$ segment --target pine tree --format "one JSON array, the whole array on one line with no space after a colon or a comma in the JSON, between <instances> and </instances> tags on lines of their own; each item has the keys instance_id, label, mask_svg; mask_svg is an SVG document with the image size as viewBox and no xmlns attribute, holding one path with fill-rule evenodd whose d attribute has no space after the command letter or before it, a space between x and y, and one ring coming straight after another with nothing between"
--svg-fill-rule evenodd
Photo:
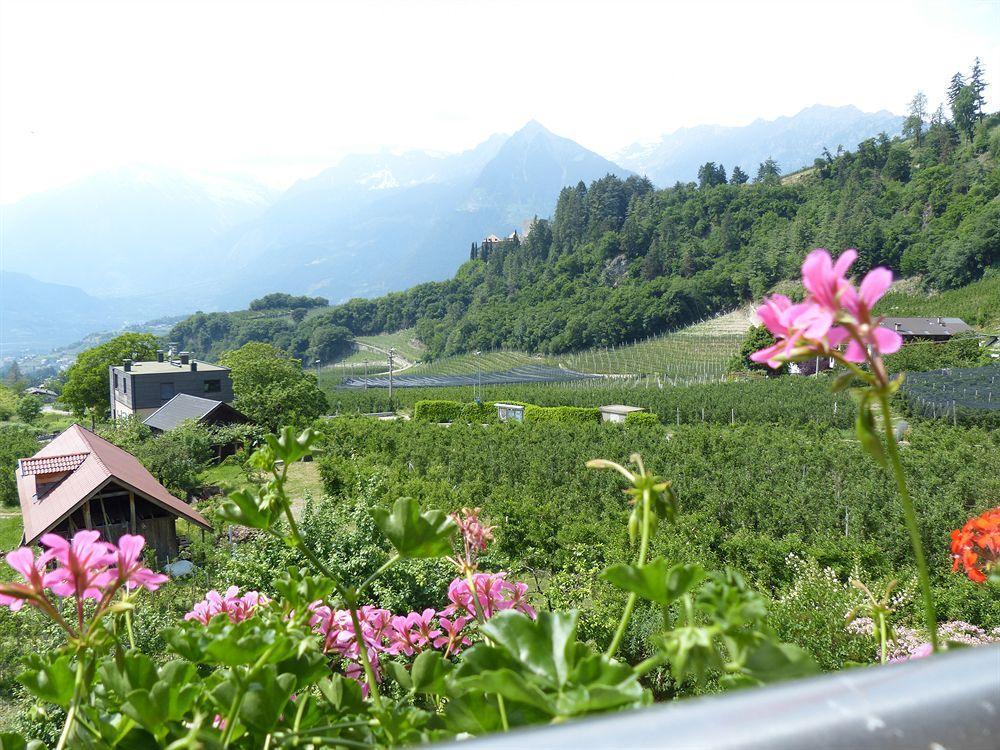
<instances>
[{"instance_id":1,"label":"pine tree","mask_svg":"<svg viewBox=\"0 0 1000 750\"><path fill-rule=\"evenodd\" d=\"M903 126L903 136L914 138L918 146L922 145L923 139L923 126L927 116L927 97L922 91L918 91L910 102L908 114Z\"/></svg>"},{"instance_id":2,"label":"pine tree","mask_svg":"<svg viewBox=\"0 0 1000 750\"><path fill-rule=\"evenodd\" d=\"M956 72L951 79L947 91L947 99L949 107L953 109L956 101L961 91L965 85L964 78L960 72Z\"/></svg>"},{"instance_id":3,"label":"pine tree","mask_svg":"<svg viewBox=\"0 0 1000 750\"><path fill-rule=\"evenodd\" d=\"M969 87L972 89L975 108L975 112L979 121L982 121L984 116L985 98L983 94L988 85L983 76L983 67L980 59L977 55L974 62L970 77Z\"/></svg>"},{"instance_id":4,"label":"pine tree","mask_svg":"<svg viewBox=\"0 0 1000 750\"><path fill-rule=\"evenodd\" d=\"M736 185L743 185L749 180L749 176L738 166L734 166L730 179L730 183Z\"/></svg>"},{"instance_id":5,"label":"pine tree","mask_svg":"<svg viewBox=\"0 0 1000 750\"><path fill-rule=\"evenodd\" d=\"M715 176L715 184L727 184L726 168L721 164L718 165Z\"/></svg>"},{"instance_id":6,"label":"pine tree","mask_svg":"<svg viewBox=\"0 0 1000 750\"><path fill-rule=\"evenodd\" d=\"M772 157L768 157L765 161L760 164L754 181L756 183L761 183L769 185L775 185L780 183L780 168L778 164Z\"/></svg>"},{"instance_id":7,"label":"pine tree","mask_svg":"<svg viewBox=\"0 0 1000 750\"><path fill-rule=\"evenodd\" d=\"M971 86L966 85L961 88L951 106L953 121L956 128L971 141L976 117L976 105L975 92Z\"/></svg>"}]
</instances>

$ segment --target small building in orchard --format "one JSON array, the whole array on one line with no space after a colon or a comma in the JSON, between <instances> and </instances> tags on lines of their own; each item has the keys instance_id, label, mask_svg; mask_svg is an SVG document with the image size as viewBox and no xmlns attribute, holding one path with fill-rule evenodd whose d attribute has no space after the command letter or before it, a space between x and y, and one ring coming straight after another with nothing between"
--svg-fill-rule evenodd
<instances>
[{"instance_id":1,"label":"small building in orchard","mask_svg":"<svg viewBox=\"0 0 1000 750\"><path fill-rule=\"evenodd\" d=\"M643 412L647 410L642 407L615 404L613 405L607 405L599 407L600 414L602 422L625 422L628 414L635 412Z\"/></svg>"},{"instance_id":2,"label":"small building in orchard","mask_svg":"<svg viewBox=\"0 0 1000 750\"><path fill-rule=\"evenodd\" d=\"M880 326L899 333L905 343L916 341L947 341L956 335L974 333L973 329L960 318L938 316L934 317L885 317Z\"/></svg>"},{"instance_id":3,"label":"small building in orchard","mask_svg":"<svg viewBox=\"0 0 1000 750\"><path fill-rule=\"evenodd\" d=\"M210 530L211 526L203 516L182 500L171 495L134 456L75 423L32 456L18 460L16 478L24 529L22 543L31 546L43 535L52 532L67 537L81 529L99 530L102 540L113 542L126 533L142 535L161 563L177 556L179 549L175 523L177 518L182 518L199 527Z\"/></svg>"},{"instance_id":4,"label":"small building in orchard","mask_svg":"<svg viewBox=\"0 0 1000 750\"><path fill-rule=\"evenodd\" d=\"M503 422L512 421L522 422L524 419L524 413L525 409L524 405L501 403L497 402L495 405L497 409L499 421Z\"/></svg>"}]
</instances>

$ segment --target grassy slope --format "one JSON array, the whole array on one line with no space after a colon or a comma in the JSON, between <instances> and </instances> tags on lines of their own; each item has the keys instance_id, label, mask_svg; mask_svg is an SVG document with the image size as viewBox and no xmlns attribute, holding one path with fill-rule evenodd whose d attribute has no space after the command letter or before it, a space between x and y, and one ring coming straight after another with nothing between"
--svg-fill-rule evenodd
<instances>
[{"instance_id":1,"label":"grassy slope","mask_svg":"<svg viewBox=\"0 0 1000 750\"><path fill-rule=\"evenodd\" d=\"M0 515L0 551L5 552L9 551L17 547L21 540L23 528L20 513L17 509L5 508Z\"/></svg>"},{"instance_id":2,"label":"grassy slope","mask_svg":"<svg viewBox=\"0 0 1000 750\"><path fill-rule=\"evenodd\" d=\"M405 374L436 375L474 374L480 366L484 372L501 371L532 364L562 367L583 372L625 375L659 373L674 378L716 377L724 374L728 361L739 348L744 333L754 320L752 310L746 308L699 323L680 330L627 345L610 348L599 347L569 354L545 356L513 351L486 352L478 356L471 354L458 355L422 364L407 370Z\"/></svg>"}]
</instances>

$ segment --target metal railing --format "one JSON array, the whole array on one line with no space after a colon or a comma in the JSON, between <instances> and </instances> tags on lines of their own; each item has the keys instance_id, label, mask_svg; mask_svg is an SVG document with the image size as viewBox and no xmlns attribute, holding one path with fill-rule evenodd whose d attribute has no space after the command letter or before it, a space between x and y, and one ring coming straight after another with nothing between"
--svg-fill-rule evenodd
<instances>
[{"instance_id":1,"label":"metal railing","mask_svg":"<svg viewBox=\"0 0 1000 750\"><path fill-rule=\"evenodd\" d=\"M699 698L544 727L520 730L446 745L457 750L763 750L992 750L1000 749L1000 645L961 650L900 664L854 669L763 688L738 691L715 697Z\"/></svg>"}]
</instances>

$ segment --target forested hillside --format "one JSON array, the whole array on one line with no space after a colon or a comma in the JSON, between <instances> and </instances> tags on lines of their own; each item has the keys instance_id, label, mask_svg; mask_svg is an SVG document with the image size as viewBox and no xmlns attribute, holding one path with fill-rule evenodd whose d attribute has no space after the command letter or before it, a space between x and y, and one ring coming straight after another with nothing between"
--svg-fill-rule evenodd
<instances>
[{"instance_id":1,"label":"forested hillside","mask_svg":"<svg viewBox=\"0 0 1000 750\"><path fill-rule=\"evenodd\" d=\"M951 121L938 111L928 123L917 99L903 140L879 136L838 155L824 153L810 170L782 179L774 162L764 162L752 180L709 163L702 168L699 181L658 190L646 178L609 176L562 189L552 219L535 219L527 236L484 247L473 245L469 260L449 281L428 283L375 299L358 299L293 320L288 311L277 321L198 315L178 325L173 334L187 349L212 350L223 337L230 347L263 337L302 355L310 339L323 340L322 328L362 335L413 327L432 357L479 349L505 348L553 353L630 341L677 327L759 297L776 283L794 275L805 251L810 247L859 248L858 273L885 264L903 276L920 276L928 289L947 290L982 278L1000 257L1000 114L982 115L958 102Z\"/></svg>"}]
</instances>

